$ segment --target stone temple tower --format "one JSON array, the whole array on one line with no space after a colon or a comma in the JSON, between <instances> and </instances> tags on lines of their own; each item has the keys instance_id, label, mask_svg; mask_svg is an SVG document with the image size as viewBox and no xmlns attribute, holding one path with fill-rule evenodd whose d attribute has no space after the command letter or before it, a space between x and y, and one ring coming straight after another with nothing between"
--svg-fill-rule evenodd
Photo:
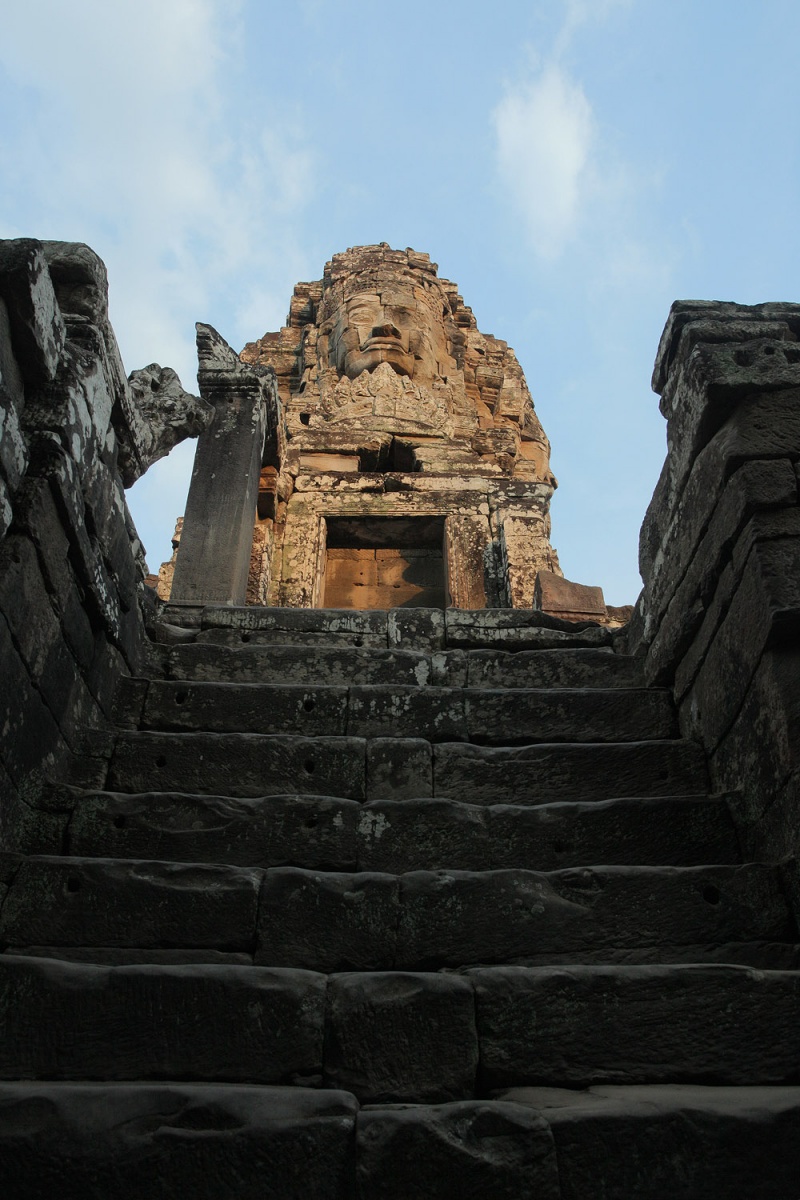
<instances>
[{"instance_id":1,"label":"stone temple tower","mask_svg":"<svg viewBox=\"0 0 800 1200\"><path fill-rule=\"evenodd\" d=\"M382 609L411 606L467 608L544 608L560 615L607 619L600 590L566 585L550 540L549 502L556 484L549 465L549 445L515 354L504 341L482 333L454 284L441 278L427 254L392 250L384 243L334 255L320 280L295 286L286 327L247 345L237 358L210 327L199 326L200 384L203 396L216 407L216 419L201 437L171 595L172 602L195 604L209 601L291 607Z\"/></svg>"}]
</instances>

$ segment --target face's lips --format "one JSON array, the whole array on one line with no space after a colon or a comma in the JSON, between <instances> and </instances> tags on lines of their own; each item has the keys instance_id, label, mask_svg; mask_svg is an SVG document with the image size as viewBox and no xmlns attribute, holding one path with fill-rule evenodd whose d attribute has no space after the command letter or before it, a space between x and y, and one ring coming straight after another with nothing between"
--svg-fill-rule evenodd
<instances>
[{"instance_id":1,"label":"face's lips","mask_svg":"<svg viewBox=\"0 0 800 1200\"><path fill-rule=\"evenodd\" d=\"M368 338L360 347L361 352L377 349L389 349L398 350L406 354L402 341L398 338L383 335L378 337Z\"/></svg>"}]
</instances>

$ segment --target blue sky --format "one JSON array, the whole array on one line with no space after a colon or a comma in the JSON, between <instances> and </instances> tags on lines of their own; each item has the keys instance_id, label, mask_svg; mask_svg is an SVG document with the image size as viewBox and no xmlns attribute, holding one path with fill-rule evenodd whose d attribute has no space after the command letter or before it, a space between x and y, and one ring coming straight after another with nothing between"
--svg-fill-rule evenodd
<instances>
[{"instance_id":1,"label":"blue sky","mask_svg":"<svg viewBox=\"0 0 800 1200\"><path fill-rule=\"evenodd\" d=\"M603 586L609 603L631 603L639 591L636 538L665 454L664 424L649 385L653 356L671 302L676 298L798 300L798 148L800 5L792 0L510 0L375 5L346 0L71 0L6 1L0 47L0 234L87 241L108 263L112 319L128 371L153 361L176 368L188 390L195 390L194 321L209 321L236 348L283 323L294 282L319 278L326 258L347 246L378 241L428 251L472 306L482 331L507 339L520 359L553 449L552 464L561 485L552 502L553 540L568 578ZM182 512L193 450L189 442L151 470L128 497L153 570L167 556L174 518Z\"/></svg>"}]
</instances>

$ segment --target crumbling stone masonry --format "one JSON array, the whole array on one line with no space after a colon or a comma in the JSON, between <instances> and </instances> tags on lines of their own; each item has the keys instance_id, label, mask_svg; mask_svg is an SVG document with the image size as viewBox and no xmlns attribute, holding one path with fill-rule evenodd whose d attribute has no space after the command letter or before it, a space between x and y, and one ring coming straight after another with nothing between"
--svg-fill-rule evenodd
<instances>
[{"instance_id":1,"label":"crumbling stone masonry","mask_svg":"<svg viewBox=\"0 0 800 1200\"><path fill-rule=\"evenodd\" d=\"M555 615L612 622L599 589L581 588L564 580L549 538L549 504L556 482L549 468L549 446L516 357L506 343L481 333L453 283L440 278L428 255L381 246L358 247L333 257L320 281L296 285L286 327L246 346L239 357L207 326L199 330L200 388L218 417L200 440L173 581L160 580L160 595L182 605L222 602L297 607L375 609L410 606L540 608Z\"/></svg>"},{"instance_id":2,"label":"crumbling stone masonry","mask_svg":"<svg viewBox=\"0 0 800 1200\"><path fill-rule=\"evenodd\" d=\"M553 569L540 570L524 607L489 591L474 609L449 603L472 568L437 575L426 556L461 518L458 509L394 511L392 497L425 496L424 476L378 428L373 471L360 458L371 424L331 449L323 398L366 385L364 419L373 424L384 386L419 387L446 344L414 307L406 328L396 299L359 339L356 312L296 294L284 372L242 362L209 328L200 327L202 401L185 393L173 373L154 365L125 379L107 316L104 267L87 247L27 241L0 244L0 1194L14 1198L411 1200L415 1198L782 1200L800 1195L800 1001L797 724L800 605L800 305L675 304L661 343L654 380L668 424L668 457L641 535L642 594L627 626L578 618L577 594ZM215 596L155 601L122 489L178 438L203 429L198 468L213 458L236 484L216 501L229 538L212 542ZM479 526L488 545L504 528L509 566L473 578L514 578L507 523L519 455L472 447L453 493L444 454L429 471L439 496L464 496L464 478L502 515ZM293 501L321 532L308 562L292 546ZM420 536L381 547L374 536L383 521L414 522ZM544 494L529 519L536 566L547 553ZM439 432L407 439L431 465L446 441ZM360 590L382 601L373 608L318 606ZM293 373L298 346L316 339L305 387ZM275 587L276 604L243 603L249 588ZM185 587L197 569L199 545L184 557ZM352 463L301 464L334 450ZM358 497L355 508L332 509L336 492ZM404 262L433 278L423 255ZM195 494L183 539L201 508Z\"/></svg>"}]
</instances>

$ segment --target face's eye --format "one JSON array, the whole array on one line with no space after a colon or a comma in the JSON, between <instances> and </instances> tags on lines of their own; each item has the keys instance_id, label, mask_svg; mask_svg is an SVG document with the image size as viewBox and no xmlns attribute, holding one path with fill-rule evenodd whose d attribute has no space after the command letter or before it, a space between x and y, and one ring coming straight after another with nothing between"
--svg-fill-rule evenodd
<instances>
[{"instance_id":1,"label":"face's eye","mask_svg":"<svg viewBox=\"0 0 800 1200\"><path fill-rule=\"evenodd\" d=\"M347 309L347 318L350 323L359 325L376 321L381 313L381 306L377 303L371 303L364 301L351 303Z\"/></svg>"}]
</instances>

